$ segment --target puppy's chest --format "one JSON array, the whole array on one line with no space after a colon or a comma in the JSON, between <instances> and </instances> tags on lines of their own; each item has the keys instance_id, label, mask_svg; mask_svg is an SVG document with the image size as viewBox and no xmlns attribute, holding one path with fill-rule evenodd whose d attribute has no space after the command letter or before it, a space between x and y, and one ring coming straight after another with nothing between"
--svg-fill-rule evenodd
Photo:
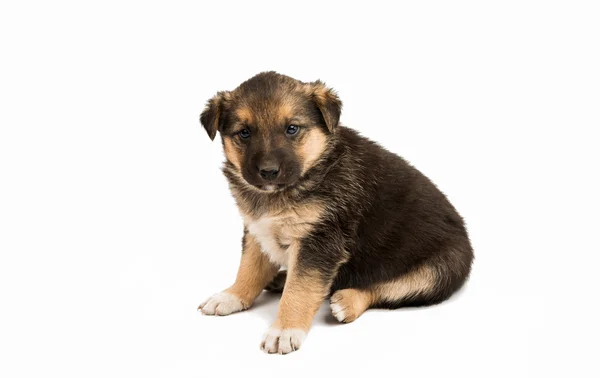
<instances>
[{"instance_id":1,"label":"puppy's chest","mask_svg":"<svg viewBox=\"0 0 600 378\"><path fill-rule=\"evenodd\" d=\"M272 262L281 266L287 266L288 264L290 246L310 233L318 219L320 212L311 211L309 212L291 213L286 213L275 215L267 215L257 218L246 215L244 217L244 222L248 231L255 239L261 247L261 251L267 255Z\"/></svg>"}]
</instances>

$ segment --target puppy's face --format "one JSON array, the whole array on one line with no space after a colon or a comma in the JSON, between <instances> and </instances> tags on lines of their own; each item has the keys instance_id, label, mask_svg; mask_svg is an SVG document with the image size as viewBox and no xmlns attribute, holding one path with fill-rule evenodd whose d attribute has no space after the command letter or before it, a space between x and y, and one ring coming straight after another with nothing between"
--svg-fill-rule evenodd
<instances>
[{"instance_id":1,"label":"puppy's face","mask_svg":"<svg viewBox=\"0 0 600 378\"><path fill-rule=\"evenodd\" d=\"M218 130L221 135L227 159L248 184L258 189L267 191L281 189L295 184L317 161L326 148L328 140L338 125L341 109L341 103L333 91L325 87L321 82L303 83L288 77L271 72L257 75L230 92L220 92L209 101L200 119L212 140Z\"/></svg>"}]
</instances>

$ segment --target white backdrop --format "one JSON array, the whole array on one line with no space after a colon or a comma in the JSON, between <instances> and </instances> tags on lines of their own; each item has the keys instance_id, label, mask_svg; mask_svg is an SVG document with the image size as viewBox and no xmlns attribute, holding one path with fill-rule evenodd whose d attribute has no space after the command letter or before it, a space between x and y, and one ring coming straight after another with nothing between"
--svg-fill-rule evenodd
<instances>
[{"instance_id":1,"label":"white backdrop","mask_svg":"<svg viewBox=\"0 0 600 378\"><path fill-rule=\"evenodd\" d=\"M598 131L600 124L600 14L597 1L476 1L388 3L312 2L47 2L5 1L0 6L0 377L125 377L214 377L234 375L346 376L388 374L409 377L500 377L555 376L597 377L598 299L599 226ZM369 312L350 325L334 325L325 303L300 351L284 357L265 355L258 349L262 334L275 318L278 297L263 295L251 311L220 318L201 316L195 309L202 300L232 284L239 258L242 223L219 169L223 159L220 143L210 141L197 120L204 103L218 90L230 89L263 70L275 70L307 82L320 78L336 89L345 104L341 121L408 159L442 188L466 219L476 254L473 276L465 289L448 302L432 308Z\"/></svg>"}]
</instances>

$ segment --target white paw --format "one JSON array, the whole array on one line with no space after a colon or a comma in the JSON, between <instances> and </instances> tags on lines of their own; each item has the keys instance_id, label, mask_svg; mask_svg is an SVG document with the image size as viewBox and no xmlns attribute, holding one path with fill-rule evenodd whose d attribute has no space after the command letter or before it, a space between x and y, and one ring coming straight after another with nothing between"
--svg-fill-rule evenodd
<instances>
[{"instance_id":1,"label":"white paw","mask_svg":"<svg viewBox=\"0 0 600 378\"><path fill-rule=\"evenodd\" d=\"M226 292L222 292L212 296L204 302L199 306L198 311L200 311L205 315L221 315L219 316L227 315L244 310L247 308L240 299L236 296L232 294Z\"/></svg>"},{"instance_id":2,"label":"white paw","mask_svg":"<svg viewBox=\"0 0 600 378\"><path fill-rule=\"evenodd\" d=\"M300 329L286 329L270 328L263 337L263 340L261 344L261 349L267 353L271 353L286 354L294 351L300 348L300 346L306 336L306 332Z\"/></svg>"},{"instance_id":3,"label":"white paw","mask_svg":"<svg viewBox=\"0 0 600 378\"><path fill-rule=\"evenodd\" d=\"M345 318L346 320L346 315L344 309L341 304L337 303L331 303L330 307L333 315L339 322L344 322Z\"/></svg>"}]
</instances>

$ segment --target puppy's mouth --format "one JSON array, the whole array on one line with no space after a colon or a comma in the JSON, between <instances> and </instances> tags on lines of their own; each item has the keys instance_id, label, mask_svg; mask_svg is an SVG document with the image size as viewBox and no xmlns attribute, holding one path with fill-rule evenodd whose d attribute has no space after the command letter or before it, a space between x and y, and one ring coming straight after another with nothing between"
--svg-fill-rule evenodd
<instances>
[{"instance_id":1,"label":"puppy's mouth","mask_svg":"<svg viewBox=\"0 0 600 378\"><path fill-rule=\"evenodd\" d=\"M264 185L257 185L256 187L261 190L263 191L270 192L280 190L285 188L287 186L284 184L268 184Z\"/></svg>"},{"instance_id":2,"label":"puppy's mouth","mask_svg":"<svg viewBox=\"0 0 600 378\"><path fill-rule=\"evenodd\" d=\"M275 179L270 180L260 179L250 172L250 173L243 171L238 176L243 180L246 185L250 187L254 190L260 192L266 193L270 193L279 192L296 186L299 178L294 174L288 175L284 177L278 177Z\"/></svg>"}]
</instances>

